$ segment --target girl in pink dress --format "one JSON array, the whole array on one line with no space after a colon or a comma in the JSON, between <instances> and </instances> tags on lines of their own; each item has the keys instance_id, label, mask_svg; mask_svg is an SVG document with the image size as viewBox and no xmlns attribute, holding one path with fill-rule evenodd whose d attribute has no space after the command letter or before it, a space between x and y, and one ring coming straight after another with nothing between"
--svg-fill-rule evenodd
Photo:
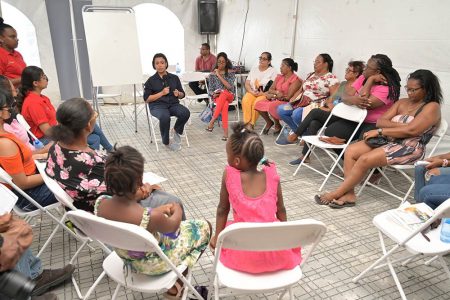
<instances>
[{"instance_id":1,"label":"girl in pink dress","mask_svg":"<svg viewBox=\"0 0 450 300\"><path fill-rule=\"evenodd\" d=\"M217 237L226 226L235 222L282 222L287 221L286 211L284 206L279 176L274 163L265 161L262 170L258 170L257 166L264 156L264 146L262 140L254 131L248 130L242 122L233 126L233 133L227 143L226 148L228 163L223 174L219 205L217 207L215 236L211 240L210 246L214 249L216 245ZM261 273L293 268L301 262L300 248L278 251L267 251L263 252L231 250L222 248L220 259L221 263L227 267L240 271L251 273ZM230 203L233 209L233 221L226 221L230 210Z\"/></svg>"}]
</instances>

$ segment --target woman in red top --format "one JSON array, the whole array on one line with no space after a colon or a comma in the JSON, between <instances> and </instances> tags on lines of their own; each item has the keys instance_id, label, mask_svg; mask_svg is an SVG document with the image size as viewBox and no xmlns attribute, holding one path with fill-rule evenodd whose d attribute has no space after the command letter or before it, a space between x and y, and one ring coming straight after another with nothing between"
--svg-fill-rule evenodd
<instances>
[{"instance_id":1,"label":"woman in red top","mask_svg":"<svg viewBox=\"0 0 450 300\"><path fill-rule=\"evenodd\" d=\"M34 66L28 66L23 70L21 78L22 85L19 90L19 95L17 99L19 112L21 113L29 125L32 133L46 146L50 141L47 136L48 130L57 124L56 115L56 111L49 98L42 94L42 91L47 88L48 83L48 79L44 72L41 68ZM112 146L107 139L98 125L95 124L94 131L88 136L88 144L92 149L99 150L101 144L106 151L112 150Z\"/></svg>"},{"instance_id":2,"label":"woman in red top","mask_svg":"<svg viewBox=\"0 0 450 300\"><path fill-rule=\"evenodd\" d=\"M16 31L11 25L5 24L3 18L0 17L0 75L3 75L10 79L15 87L19 86L21 82L21 75L23 70L26 66L22 56L19 52L14 50L18 45L18 40Z\"/></svg>"},{"instance_id":3,"label":"woman in red top","mask_svg":"<svg viewBox=\"0 0 450 300\"><path fill-rule=\"evenodd\" d=\"M57 202L55 196L47 187L44 183L42 176L38 173L36 167L31 150L20 140L14 135L5 131L3 127L5 123L11 119L11 112L13 108L14 99L10 94L0 90L0 165L12 178L13 182L41 205L46 206ZM19 198L16 205L24 210L29 211L37 209L21 195L16 193Z\"/></svg>"}]
</instances>

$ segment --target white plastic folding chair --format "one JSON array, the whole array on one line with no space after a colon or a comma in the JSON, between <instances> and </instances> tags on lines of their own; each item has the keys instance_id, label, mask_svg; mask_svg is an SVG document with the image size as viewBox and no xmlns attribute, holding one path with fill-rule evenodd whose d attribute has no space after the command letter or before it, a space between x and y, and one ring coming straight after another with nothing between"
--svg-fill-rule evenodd
<instances>
[{"instance_id":1,"label":"white plastic folding chair","mask_svg":"<svg viewBox=\"0 0 450 300\"><path fill-rule=\"evenodd\" d=\"M115 101L118 105L120 110L123 117L125 117L125 113L122 107L122 91L119 93L101 93L100 91L100 87L96 87L95 89L97 101L102 100L104 101L106 99L111 99Z\"/></svg>"},{"instance_id":2,"label":"white plastic folding chair","mask_svg":"<svg viewBox=\"0 0 450 300\"><path fill-rule=\"evenodd\" d=\"M401 262L405 265L413 259L421 255L433 258L425 262L426 265L437 258L450 280L450 272L443 257L450 252L450 243L445 243L440 240L440 234L441 226L426 233L427 240L422 232L430 227L433 222L440 218L450 218L450 199L448 199L437 208L434 212L434 216L421 226L415 230L411 230L398 223L391 214L391 210L381 213L374 217L373 223L378 230L379 237L383 255L359 275L353 279L353 282L357 282L370 271L384 266L388 266L390 272L400 293L402 299L407 299L401 285L392 263ZM395 251L404 249L411 255L395 259L391 259ZM386 236L396 244L388 252L382 235Z\"/></svg>"},{"instance_id":3,"label":"white plastic folding chair","mask_svg":"<svg viewBox=\"0 0 450 300\"><path fill-rule=\"evenodd\" d=\"M17 114L16 117L17 120L27 132L33 139L39 141L39 139L30 131L31 127L25 119L22 114Z\"/></svg>"},{"instance_id":4,"label":"white plastic folding chair","mask_svg":"<svg viewBox=\"0 0 450 300\"><path fill-rule=\"evenodd\" d=\"M49 189L55 196L55 197L63 207L73 211L78 210L73 204L73 200L61 187L56 181L49 177L45 172L45 163L36 162L36 166L37 166L40 173L43 178L46 185ZM95 250L88 244L94 241L88 237L82 232L76 228L74 228L75 238L82 243L72 257L69 263L74 265L78 256L83 249L87 246L91 248L91 250ZM41 253L45 250L60 227L66 230L69 230L72 234L72 231L62 224L67 220L67 211L65 211L60 221L42 247L39 253ZM79 298L83 299L84 297L81 292L79 285L76 280L74 275L72 275L72 282ZM107 254L111 253L111 250L102 243L98 241L96 241L102 248L105 252Z\"/></svg>"},{"instance_id":5,"label":"white plastic folding chair","mask_svg":"<svg viewBox=\"0 0 450 300\"><path fill-rule=\"evenodd\" d=\"M180 79L185 87L190 82L192 82L205 81L209 74L210 73L198 72L185 72L187 73L183 73ZM185 106L189 108L191 103L197 100L202 99L209 98L208 92L204 94L194 95L187 95L187 93L183 99L184 103ZM186 92L186 87L185 90Z\"/></svg>"},{"instance_id":6,"label":"white plastic folding chair","mask_svg":"<svg viewBox=\"0 0 450 300\"><path fill-rule=\"evenodd\" d=\"M162 251L153 235L145 229L137 225L108 220L80 210L68 212L67 217L81 230L88 236L102 242L115 248L144 252L154 251L164 260L171 269L171 271L162 275L156 276L151 276L140 274L125 270L123 260L114 252L110 253L103 263L103 272L97 279L86 294L84 299L87 299L94 290L105 275L118 283L112 298L115 300L121 287L145 293L157 293L165 291L171 288L178 279L182 280L185 288L182 299L186 299L189 292L193 293L198 299L203 299L199 293L194 289L191 283L191 269L186 277L181 273L186 270L186 266L175 266Z\"/></svg>"},{"instance_id":7,"label":"white plastic folding chair","mask_svg":"<svg viewBox=\"0 0 450 300\"><path fill-rule=\"evenodd\" d=\"M239 104L238 100L237 89L237 81L235 80L234 84L235 92L233 101L230 104L229 102L229 106L234 106L235 108L236 113L235 117L235 121L228 121L231 122L239 122L240 120ZM208 79L207 81L206 79L205 83L206 89L209 96L209 94ZM215 104L211 98L212 97L209 97L210 101L210 105L215 105ZM219 124L220 126L219 120L217 120Z\"/></svg>"},{"instance_id":8,"label":"white plastic folding chair","mask_svg":"<svg viewBox=\"0 0 450 300\"><path fill-rule=\"evenodd\" d=\"M303 274L301 268L306 262L326 232L326 227L322 222L310 219L285 222L263 223L236 223L226 227L219 235L216 246L211 283L214 287L215 300L221 297L233 295L254 294L281 291L279 298L280 300L288 291L291 299L293 299L292 287L302 278ZM220 254L222 248L247 251L273 251L289 249L310 246L307 251L302 252L303 256L300 265L290 270L282 270L274 272L255 274L245 273L228 268L220 262Z\"/></svg>"},{"instance_id":9,"label":"white plastic folding chair","mask_svg":"<svg viewBox=\"0 0 450 300\"><path fill-rule=\"evenodd\" d=\"M364 188L368 185L377 189L385 193L398 199L403 203L407 200L415 185L414 178L408 175L408 171L414 170L414 165L393 165L388 167L399 173L406 179L409 184L409 188L405 191L399 190L392 182L389 177L385 172L385 168L373 168L369 173L364 182L361 186L357 194L358 197L362 192ZM448 126L446 119L442 119L440 124L434 133L434 137L436 140L432 149L426 157L432 157L443 138L446 133ZM391 189L395 191L397 194L390 191L381 187L380 185L372 184L369 180L374 172L377 169L385 180L386 180Z\"/></svg>"},{"instance_id":10,"label":"white plastic folding chair","mask_svg":"<svg viewBox=\"0 0 450 300\"><path fill-rule=\"evenodd\" d=\"M303 165L304 166L316 172L325 177L325 179L318 190L321 191L328 180L333 173L334 169L338 166L340 160L349 144L350 144L365 118L367 114L367 110L363 109L343 103L339 103L334 107L329 116L317 135L311 136L303 136L302 139L309 148L308 152L304 155L303 159L293 174L295 176ZM320 138L328 125L328 123L333 116L355 122L357 125L346 143L342 145L336 145L320 141ZM321 149L333 160L333 165L328 170L320 159L320 155L316 155L314 152L317 147ZM324 169L328 171L327 174L315 168L309 164L304 163L305 159L312 153L317 159ZM341 149L340 154L336 156L333 149Z\"/></svg>"}]
</instances>

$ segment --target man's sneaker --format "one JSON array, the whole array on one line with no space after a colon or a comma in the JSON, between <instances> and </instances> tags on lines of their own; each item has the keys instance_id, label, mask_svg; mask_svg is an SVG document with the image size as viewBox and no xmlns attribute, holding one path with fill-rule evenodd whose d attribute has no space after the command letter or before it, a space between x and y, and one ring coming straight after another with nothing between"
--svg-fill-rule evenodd
<instances>
[{"instance_id":1,"label":"man's sneaker","mask_svg":"<svg viewBox=\"0 0 450 300\"><path fill-rule=\"evenodd\" d=\"M47 293L39 296L35 296L31 297L31 300L58 300L58 298L55 294L51 293Z\"/></svg>"},{"instance_id":2,"label":"man's sneaker","mask_svg":"<svg viewBox=\"0 0 450 300\"><path fill-rule=\"evenodd\" d=\"M173 143L181 144L181 136L175 131L174 130L173 139Z\"/></svg>"},{"instance_id":3,"label":"man's sneaker","mask_svg":"<svg viewBox=\"0 0 450 300\"><path fill-rule=\"evenodd\" d=\"M37 283L34 289L33 288L32 296L38 296L43 294L51 288L56 286L62 283L71 277L75 269L75 265L68 264L63 268L51 270L52 269L44 269L40 275L33 280Z\"/></svg>"}]
</instances>

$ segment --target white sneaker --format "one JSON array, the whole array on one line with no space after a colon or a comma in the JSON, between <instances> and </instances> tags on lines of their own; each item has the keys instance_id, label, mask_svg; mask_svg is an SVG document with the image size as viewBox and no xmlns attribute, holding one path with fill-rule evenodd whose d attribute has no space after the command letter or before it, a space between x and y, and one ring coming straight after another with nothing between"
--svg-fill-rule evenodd
<instances>
[{"instance_id":1,"label":"white sneaker","mask_svg":"<svg viewBox=\"0 0 450 300\"><path fill-rule=\"evenodd\" d=\"M169 145L169 149L173 151L177 151L181 150L181 143L177 143L173 142L170 144Z\"/></svg>"},{"instance_id":2,"label":"white sneaker","mask_svg":"<svg viewBox=\"0 0 450 300\"><path fill-rule=\"evenodd\" d=\"M174 143L181 144L181 137L178 133L174 131L173 140Z\"/></svg>"}]
</instances>

